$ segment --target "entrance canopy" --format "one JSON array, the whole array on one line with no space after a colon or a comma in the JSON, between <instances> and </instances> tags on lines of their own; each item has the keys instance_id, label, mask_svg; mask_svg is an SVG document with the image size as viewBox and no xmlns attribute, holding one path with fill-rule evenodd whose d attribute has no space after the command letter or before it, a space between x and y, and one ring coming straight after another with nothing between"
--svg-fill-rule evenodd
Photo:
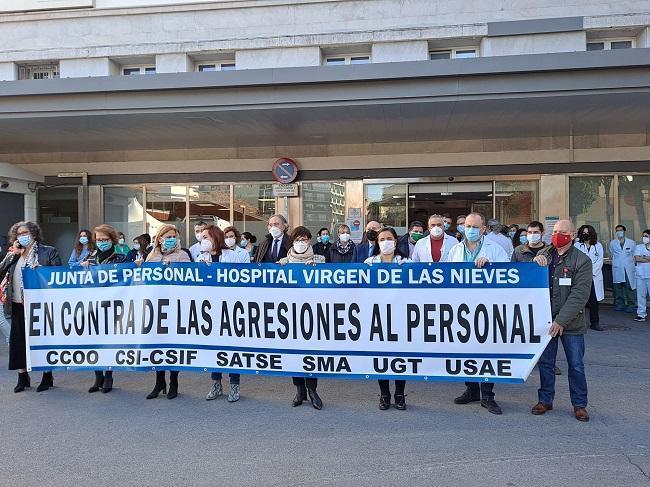
<instances>
[{"instance_id":1,"label":"entrance canopy","mask_svg":"<svg viewBox=\"0 0 650 487\"><path fill-rule=\"evenodd\" d=\"M621 50L359 65L252 70L229 72L169 74L0 82L0 159L6 162L30 163L32 154L48 152L88 152L112 150L191 148L233 148L275 146L298 146L517 137L598 134L647 133L650 126L650 49Z\"/></svg>"}]
</instances>

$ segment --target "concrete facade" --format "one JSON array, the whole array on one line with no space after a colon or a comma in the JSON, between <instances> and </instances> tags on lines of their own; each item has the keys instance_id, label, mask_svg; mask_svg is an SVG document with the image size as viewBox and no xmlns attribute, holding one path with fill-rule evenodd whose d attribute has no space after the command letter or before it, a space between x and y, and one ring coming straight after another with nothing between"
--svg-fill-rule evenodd
<instances>
[{"instance_id":1,"label":"concrete facade","mask_svg":"<svg viewBox=\"0 0 650 487\"><path fill-rule=\"evenodd\" d=\"M112 76L120 74L119 66L113 61L108 58L82 58L80 59L61 59L59 65L61 78L95 77L98 76Z\"/></svg>"}]
</instances>

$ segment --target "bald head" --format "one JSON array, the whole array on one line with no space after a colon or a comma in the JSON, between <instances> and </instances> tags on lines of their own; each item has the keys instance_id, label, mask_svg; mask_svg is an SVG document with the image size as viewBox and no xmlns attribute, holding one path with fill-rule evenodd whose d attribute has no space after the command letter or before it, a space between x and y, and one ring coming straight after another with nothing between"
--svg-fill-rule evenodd
<instances>
[{"instance_id":1,"label":"bald head","mask_svg":"<svg viewBox=\"0 0 650 487\"><path fill-rule=\"evenodd\" d=\"M575 225L569 220L563 219L556 222L553 229L553 233L572 234L576 232Z\"/></svg>"},{"instance_id":2,"label":"bald head","mask_svg":"<svg viewBox=\"0 0 650 487\"><path fill-rule=\"evenodd\" d=\"M371 230L380 231L382 227L380 223L376 221L371 221L367 223L366 227L366 231Z\"/></svg>"}]
</instances>

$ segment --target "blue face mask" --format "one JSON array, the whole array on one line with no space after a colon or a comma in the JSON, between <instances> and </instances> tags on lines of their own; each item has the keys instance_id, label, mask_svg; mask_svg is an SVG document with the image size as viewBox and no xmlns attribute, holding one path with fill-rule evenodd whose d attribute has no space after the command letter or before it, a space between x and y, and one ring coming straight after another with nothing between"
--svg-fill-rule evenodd
<instances>
[{"instance_id":1,"label":"blue face mask","mask_svg":"<svg viewBox=\"0 0 650 487\"><path fill-rule=\"evenodd\" d=\"M528 241L527 235L522 233L519 237L519 240L522 245L527 243Z\"/></svg>"},{"instance_id":2,"label":"blue face mask","mask_svg":"<svg viewBox=\"0 0 650 487\"><path fill-rule=\"evenodd\" d=\"M79 242L83 245L88 244L89 240L88 237L82 236L79 238Z\"/></svg>"},{"instance_id":3,"label":"blue face mask","mask_svg":"<svg viewBox=\"0 0 650 487\"><path fill-rule=\"evenodd\" d=\"M465 228L463 224L458 224L457 227L458 232L462 234L464 234L464 232Z\"/></svg>"},{"instance_id":4,"label":"blue face mask","mask_svg":"<svg viewBox=\"0 0 650 487\"><path fill-rule=\"evenodd\" d=\"M23 247L27 247L28 246L32 243L32 239L31 235L22 235L17 238L18 243Z\"/></svg>"},{"instance_id":5,"label":"blue face mask","mask_svg":"<svg viewBox=\"0 0 650 487\"><path fill-rule=\"evenodd\" d=\"M100 252L104 252L108 250L113 246L112 242L108 241L101 241L96 244Z\"/></svg>"},{"instance_id":6,"label":"blue face mask","mask_svg":"<svg viewBox=\"0 0 650 487\"><path fill-rule=\"evenodd\" d=\"M176 247L177 242L177 238L175 237L166 237L168 238L164 238L162 246L164 250L170 250Z\"/></svg>"},{"instance_id":7,"label":"blue face mask","mask_svg":"<svg viewBox=\"0 0 650 487\"><path fill-rule=\"evenodd\" d=\"M625 232L623 231L617 231L616 233L616 237L620 239L624 238Z\"/></svg>"},{"instance_id":8,"label":"blue face mask","mask_svg":"<svg viewBox=\"0 0 650 487\"><path fill-rule=\"evenodd\" d=\"M445 231L449 230L450 226L451 227L450 223L444 223L444 229Z\"/></svg>"},{"instance_id":9,"label":"blue face mask","mask_svg":"<svg viewBox=\"0 0 650 487\"><path fill-rule=\"evenodd\" d=\"M330 238L329 235L322 235L321 237L321 241L324 245L325 244L329 243Z\"/></svg>"},{"instance_id":10,"label":"blue face mask","mask_svg":"<svg viewBox=\"0 0 650 487\"><path fill-rule=\"evenodd\" d=\"M481 237L480 230L479 228L474 228L470 227L464 229L465 236L469 242L477 242L480 238Z\"/></svg>"},{"instance_id":11,"label":"blue face mask","mask_svg":"<svg viewBox=\"0 0 650 487\"><path fill-rule=\"evenodd\" d=\"M248 243L247 240L243 239L240 242L240 246L241 248L245 248L246 247Z\"/></svg>"},{"instance_id":12,"label":"blue face mask","mask_svg":"<svg viewBox=\"0 0 650 487\"><path fill-rule=\"evenodd\" d=\"M510 232L508 232L508 236L512 239L515 237L516 233L517 232L512 231Z\"/></svg>"}]
</instances>

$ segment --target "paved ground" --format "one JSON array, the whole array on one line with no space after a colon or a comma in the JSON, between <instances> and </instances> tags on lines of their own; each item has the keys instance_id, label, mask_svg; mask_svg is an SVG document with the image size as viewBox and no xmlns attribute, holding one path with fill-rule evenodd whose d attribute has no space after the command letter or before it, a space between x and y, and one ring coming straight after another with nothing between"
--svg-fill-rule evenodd
<instances>
[{"instance_id":1,"label":"paved ground","mask_svg":"<svg viewBox=\"0 0 650 487\"><path fill-rule=\"evenodd\" d=\"M458 407L451 402L464 386L452 383L408 383L408 411L378 411L376 382L323 381L319 389L326 405L320 412L305 405L294 409L288 405L294 391L288 379L243 378L241 402L229 405L224 399L208 402L203 399L210 382L206 375L181 374L181 395L175 400L144 400L153 383L152 374L116 374L116 389L108 395L86 393L92 373L71 373L55 375L55 389L39 394L32 390L14 395L15 372L0 371L0 485L310 485L543 486L650 486L650 323L640 324L611 310L603 312L603 323L616 326L605 333L591 332L587 337L587 364L592 420L587 424L576 422L571 413L566 375L560 376L555 410L543 417L533 417L528 410L536 402L537 370L525 385L497 385L497 398L504 410L504 416L492 416L476 404ZM6 364L7 354L3 346L0 361Z\"/></svg>"}]
</instances>

